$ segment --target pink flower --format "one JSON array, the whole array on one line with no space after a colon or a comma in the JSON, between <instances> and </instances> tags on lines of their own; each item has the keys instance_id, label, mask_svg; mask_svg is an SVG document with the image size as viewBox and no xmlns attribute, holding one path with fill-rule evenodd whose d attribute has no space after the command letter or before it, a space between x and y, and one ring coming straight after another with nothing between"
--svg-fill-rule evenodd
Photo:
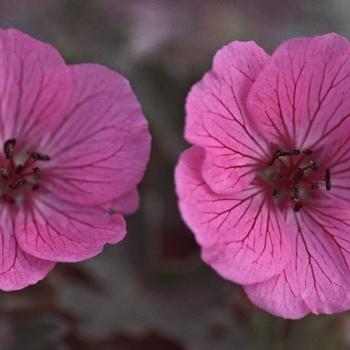
<instances>
[{"instance_id":1,"label":"pink flower","mask_svg":"<svg viewBox=\"0 0 350 350\"><path fill-rule=\"evenodd\" d=\"M224 278L243 285L250 299L258 306L274 314L287 318L299 318L309 313L332 313L344 311L350 308L350 90L350 43L345 39L333 33L319 37L293 39L283 43L270 57L253 42L233 42L219 51L215 57L213 67L192 89L188 97L185 138L195 145L182 154L176 170L176 181L180 209L184 219L194 233L202 249L202 258Z\"/></svg>"},{"instance_id":2,"label":"pink flower","mask_svg":"<svg viewBox=\"0 0 350 350\"><path fill-rule=\"evenodd\" d=\"M96 64L66 65L56 50L49 45L35 40L15 30L0 31L0 139L3 147L0 153L0 207L0 288L4 290L15 290L37 282L47 274L57 262L73 262L89 258L101 252L105 243L118 243L126 234L126 226L122 215L135 211L138 205L137 184L142 178L150 153L150 135L139 105L126 80L118 74Z\"/></svg>"}]
</instances>

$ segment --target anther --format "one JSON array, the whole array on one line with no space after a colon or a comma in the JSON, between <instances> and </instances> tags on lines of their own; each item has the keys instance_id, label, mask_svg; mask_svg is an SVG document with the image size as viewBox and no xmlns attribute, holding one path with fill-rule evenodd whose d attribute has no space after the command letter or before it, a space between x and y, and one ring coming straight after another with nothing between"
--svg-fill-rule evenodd
<instances>
[{"instance_id":1,"label":"anther","mask_svg":"<svg viewBox=\"0 0 350 350\"><path fill-rule=\"evenodd\" d=\"M329 169L327 169L326 172L326 188L328 191L331 190L332 186L331 179L331 174Z\"/></svg>"},{"instance_id":2,"label":"anther","mask_svg":"<svg viewBox=\"0 0 350 350\"><path fill-rule=\"evenodd\" d=\"M299 202L296 202L294 208L294 212L298 212L303 208L303 204Z\"/></svg>"},{"instance_id":3,"label":"anther","mask_svg":"<svg viewBox=\"0 0 350 350\"><path fill-rule=\"evenodd\" d=\"M273 196L275 198L279 198L281 194L281 193L275 189L273 189L272 197Z\"/></svg>"},{"instance_id":4,"label":"anther","mask_svg":"<svg viewBox=\"0 0 350 350\"><path fill-rule=\"evenodd\" d=\"M300 168L298 168L293 174L293 182L297 184L303 177L304 175L304 170Z\"/></svg>"},{"instance_id":5,"label":"anther","mask_svg":"<svg viewBox=\"0 0 350 350\"><path fill-rule=\"evenodd\" d=\"M6 141L4 145L4 150L3 148L5 155L6 159L11 159L13 156L14 151L14 147L16 143L16 139L10 139Z\"/></svg>"},{"instance_id":6,"label":"anther","mask_svg":"<svg viewBox=\"0 0 350 350\"><path fill-rule=\"evenodd\" d=\"M48 155L36 152L31 151L27 151L27 154L31 157L36 160L42 160L46 161L50 160L50 157Z\"/></svg>"},{"instance_id":7,"label":"anther","mask_svg":"<svg viewBox=\"0 0 350 350\"><path fill-rule=\"evenodd\" d=\"M282 152L282 149L277 149L277 151L273 154L272 158L268 163L269 166L272 166L275 160L279 155L280 152Z\"/></svg>"},{"instance_id":8,"label":"anther","mask_svg":"<svg viewBox=\"0 0 350 350\"><path fill-rule=\"evenodd\" d=\"M315 171L319 169L319 165L315 162L311 160L308 164L313 171Z\"/></svg>"},{"instance_id":9,"label":"anther","mask_svg":"<svg viewBox=\"0 0 350 350\"><path fill-rule=\"evenodd\" d=\"M11 190L17 189L24 185L26 183L26 179L23 178L13 183L8 186Z\"/></svg>"},{"instance_id":10,"label":"anther","mask_svg":"<svg viewBox=\"0 0 350 350\"><path fill-rule=\"evenodd\" d=\"M40 178L40 169L37 167L33 168L33 169L35 181L38 181Z\"/></svg>"},{"instance_id":11,"label":"anther","mask_svg":"<svg viewBox=\"0 0 350 350\"><path fill-rule=\"evenodd\" d=\"M309 149L305 149L301 151L303 152L301 153L307 154L305 155L310 155L314 152L313 151Z\"/></svg>"},{"instance_id":12,"label":"anther","mask_svg":"<svg viewBox=\"0 0 350 350\"><path fill-rule=\"evenodd\" d=\"M9 178L9 174L6 168L2 165L0 165L0 173L1 177L7 180Z\"/></svg>"},{"instance_id":13,"label":"anther","mask_svg":"<svg viewBox=\"0 0 350 350\"><path fill-rule=\"evenodd\" d=\"M298 187L294 187L292 191L292 195L291 199L295 202L298 202L299 198L299 189Z\"/></svg>"},{"instance_id":14,"label":"anther","mask_svg":"<svg viewBox=\"0 0 350 350\"><path fill-rule=\"evenodd\" d=\"M320 182L316 182L311 185L311 189L314 191L317 190L322 187L322 183Z\"/></svg>"},{"instance_id":15,"label":"anther","mask_svg":"<svg viewBox=\"0 0 350 350\"><path fill-rule=\"evenodd\" d=\"M286 150L278 149L274 154L272 158L268 163L269 166L273 165L274 161L279 157L288 156L288 155L292 156L301 154L300 153L300 150L294 149L290 150Z\"/></svg>"},{"instance_id":16,"label":"anther","mask_svg":"<svg viewBox=\"0 0 350 350\"><path fill-rule=\"evenodd\" d=\"M3 194L1 197L3 201L4 201L9 204L15 204L15 202L14 198L6 194Z\"/></svg>"}]
</instances>

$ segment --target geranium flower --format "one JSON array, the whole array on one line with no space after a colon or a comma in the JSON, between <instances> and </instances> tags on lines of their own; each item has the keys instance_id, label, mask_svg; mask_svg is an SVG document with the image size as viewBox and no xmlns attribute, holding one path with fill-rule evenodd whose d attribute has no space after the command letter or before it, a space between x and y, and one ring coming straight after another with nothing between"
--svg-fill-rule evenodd
<instances>
[{"instance_id":1,"label":"geranium flower","mask_svg":"<svg viewBox=\"0 0 350 350\"><path fill-rule=\"evenodd\" d=\"M299 318L309 313L336 313L350 308L350 200L350 43L334 33L314 38L299 38L284 42L270 57L253 42L232 42L216 54L212 69L192 89L187 99L186 139L195 145L183 153L176 170L176 181L180 209L184 219L194 233L202 249L202 258L224 278L243 285L248 296L255 304L272 313L287 318Z\"/></svg>"},{"instance_id":2,"label":"geranium flower","mask_svg":"<svg viewBox=\"0 0 350 350\"><path fill-rule=\"evenodd\" d=\"M149 157L150 145L150 135L139 105L125 78L97 64L66 65L56 50L49 45L35 40L16 30L0 31L0 148L0 288L4 290L15 290L37 282L47 274L57 262L73 262L89 258L101 252L105 243L118 243L126 234L126 226L122 215L135 211L138 205L137 183L141 180Z\"/></svg>"}]
</instances>

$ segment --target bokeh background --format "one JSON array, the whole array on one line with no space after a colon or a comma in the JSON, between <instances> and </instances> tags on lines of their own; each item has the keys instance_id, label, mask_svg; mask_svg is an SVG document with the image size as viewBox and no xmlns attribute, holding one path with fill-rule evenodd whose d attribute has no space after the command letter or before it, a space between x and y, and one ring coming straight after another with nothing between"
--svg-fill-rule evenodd
<instances>
[{"instance_id":1,"label":"bokeh background","mask_svg":"<svg viewBox=\"0 0 350 350\"><path fill-rule=\"evenodd\" d=\"M76 264L59 264L42 282L18 292L0 292L0 350L70 350L193 350L260 349L350 349L350 312L334 315L310 315L301 320L291 321L272 316L250 304L241 287L220 278L212 269L201 262L199 249L191 232L187 229L178 212L173 180L173 171L180 153L188 146L182 137L184 121L184 104L189 89L210 68L214 53L224 45L234 40L254 40L270 54L285 39L298 36L313 36L333 31L350 38L350 0L61 0L0 0L0 28L14 27L57 48L67 63L96 62L118 71L129 79L148 119L153 139L151 159L143 181L140 185L141 203L138 212L127 218L128 234L120 244L107 246L98 257Z\"/></svg>"}]
</instances>

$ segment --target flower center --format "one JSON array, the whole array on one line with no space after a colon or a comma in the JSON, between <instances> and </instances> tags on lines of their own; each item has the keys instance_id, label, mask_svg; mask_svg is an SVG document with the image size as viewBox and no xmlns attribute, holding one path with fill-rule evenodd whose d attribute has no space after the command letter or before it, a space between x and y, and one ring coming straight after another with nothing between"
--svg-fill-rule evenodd
<instances>
[{"instance_id":1,"label":"flower center","mask_svg":"<svg viewBox=\"0 0 350 350\"><path fill-rule=\"evenodd\" d=\"M324 178L319 171L320 165L311 158L313 151L309 149L305 149L301 151L297 149L288 150L278 149L272 156L271 160L268 162L268 166L272 168L272 172L270 174L270 179L273 188L272 193L273 198L279 201L289 198L294 206L294 211L299 212L303 207L303 201L306 200L312 196L312 192L316 191L323 187L323 183L325 183L326 190L331 190L331 174L329 169L327 169Z\"/></svg>"},{"instance_id":2,"label":"flower center","mask_svg":"<svg viewBox=\"0 0 350 350\"><path fill-rule=\"evenodd\" d=\"M39 189L39 181L41 176L40 167L34 166L37 161L47 161L51 159L48 155L36 152L30 150L26 151L26 158L23 163L16 164L14 160L14 150L16 142L16 139L9 139L4 144L3 151L5 156L5 160L4 164L0 164L0 194L3 201L9 204L14 204L20 200L28 189L35 190Z\"/></svg>"}]
</instances>

